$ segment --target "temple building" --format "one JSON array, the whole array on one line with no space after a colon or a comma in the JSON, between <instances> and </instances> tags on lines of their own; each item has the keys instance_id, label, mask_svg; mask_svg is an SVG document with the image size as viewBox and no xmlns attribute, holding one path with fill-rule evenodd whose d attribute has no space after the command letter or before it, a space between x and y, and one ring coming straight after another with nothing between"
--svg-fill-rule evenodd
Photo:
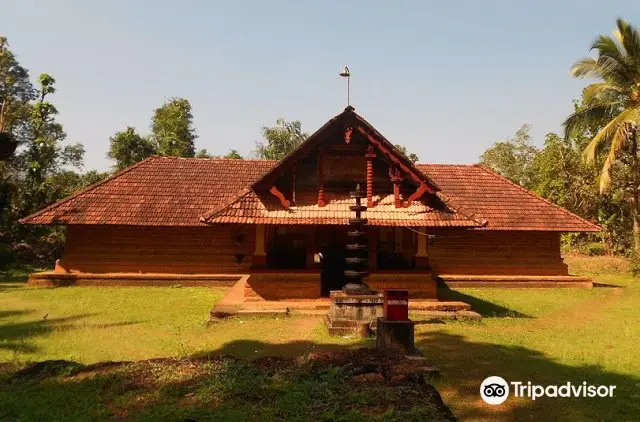
<instances>
[{"instance_id":1,"label":"temple building","mask_svg":"<svg viewBox=\"0 0 640 422\"><path fill-rule=\"evenodd\" d=\"M63 225L67 226L65 252L52 271L33 274L29 283L44 285L93 284L232 284L243 278L245 296L254 300L304 299L321 297L343 286L344 245L353 202L348 193L359 183L366 193L370 286L374 288L408 288L413 298L436 299L436 283L476 286L590 286L590 280L569 275L560 253L560 235L564 232L600 231L600 227L528 191L482 165L413 164L351 107L345 108L281 161L150 157L106 179L21 220L25 224Z\"/></svg>"}]
</instances>

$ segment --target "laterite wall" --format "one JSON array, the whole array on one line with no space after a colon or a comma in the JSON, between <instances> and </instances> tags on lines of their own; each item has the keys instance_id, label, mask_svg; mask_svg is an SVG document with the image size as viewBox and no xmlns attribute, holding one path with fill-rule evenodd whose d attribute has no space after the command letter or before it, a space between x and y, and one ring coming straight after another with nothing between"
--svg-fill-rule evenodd
<instances>
[{"instance_id":1,"label":"laterite wall","mask_svg":"<svg viewBox=\"0 0 640 422\"><path fill-rule=\"evenodd\" d=\"M431 241L429 247L429 255L433 273L438 274L507 275L568 275L568 270L560 254L560 234L552 232L519 232L497 231L462 231L454 233L442 233Z\"/></svg>"},{"instance_id":2,"label":"laterite wall","mask_svg":"<svg viewBox=\"0 0 640 422\"><path fill-rule=\"evenodd\" d=\"M246 273L249 269L254 248L254 227L231 225L192 227L99 226L67 226L65 252L56 270L61 270L98 273L117 272L170 273L197 274L238 273ZM243 260L239 265L236 261L236 254L244 254Z\"/></svg>"}]
</instances>

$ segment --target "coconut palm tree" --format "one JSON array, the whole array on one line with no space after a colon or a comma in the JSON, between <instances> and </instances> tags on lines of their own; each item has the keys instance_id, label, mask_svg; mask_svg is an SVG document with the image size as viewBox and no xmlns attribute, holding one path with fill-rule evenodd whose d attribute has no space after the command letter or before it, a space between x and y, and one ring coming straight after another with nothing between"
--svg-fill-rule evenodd
<instances>
[{"instance_id":1,"label":"coconut palm tree","mask_svg":"<svg viewBox=\"0 0 640 422\"><path fill-rule=\"evenodd\" d=\"M600 127L582 153L586 163L594 163L599 155L605 155L599 180L600 190L605 192L611 184L612 166L625 155L629 156L633 178L630 199L634 223L634 243L636 252L640 252L640 172L638 154L638 129L640 125L640 31L624 20L618 18L617 27L612 36L601 35L593 42L591 49L597 51L597 58L587 57L579 60L571 67L571 74L578 78L596 78L598 82L588 85L583 92L583 104L564 121L565 137L569 138L583 130L588 131L594 127Z\"/></svg>"}]
</instances>

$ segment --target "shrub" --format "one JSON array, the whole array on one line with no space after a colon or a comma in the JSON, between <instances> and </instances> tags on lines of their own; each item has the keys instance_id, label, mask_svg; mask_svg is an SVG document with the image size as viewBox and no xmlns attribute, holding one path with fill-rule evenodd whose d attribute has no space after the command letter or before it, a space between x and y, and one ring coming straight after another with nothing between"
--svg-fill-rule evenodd
<instances>
[{"instance_id":1,"label":"shrub","mask_svg":"<svg viewBox=\"0 0 640 422\"><path fill-rule=\"evenodd\" d=\"M639 255L633 252L629 258L629 270L635 278L640 276L640 257Z\"/></svg>"},{"instance_id":2,"label":"shrub","mask_svg":"<svg viewBox=\"0 0 640 422\"><path fill-rule=\"evenodd\" d=\"M9 246L5 244L0 244L0 269L6 269L16 262L16 254L14 250Z\"/></svg>"},{"instance_id":3,"label":"shrub","mask_svg":"<svg viewBox=\"0 0 640 422\"><path fill-rule=\"evenodd\" d=\"M606 253L606 249L603 243L599 242L589 242L591 243L587 243L581 248L581 252L587 255L592 256L598 256L605 255Z\"/></svg>"}]
</instances>

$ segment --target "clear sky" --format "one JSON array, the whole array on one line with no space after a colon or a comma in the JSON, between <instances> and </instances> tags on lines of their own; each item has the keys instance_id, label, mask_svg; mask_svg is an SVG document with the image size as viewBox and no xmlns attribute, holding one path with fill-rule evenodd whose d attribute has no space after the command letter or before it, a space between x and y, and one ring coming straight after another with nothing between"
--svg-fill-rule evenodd
<instances>
[{"instance_id":1,"label":"clear sky","mask_svg":"<svg viewBox=\"0 0 640 422\"><path fill-rule=\"evenodd\" d=\"M6 36L22 65L29 69L34 80L43 71L56 77L58 92L50 98L57 106L70 142L82 142L87 150L85 168L108 169L111 164L106 155L109 137L129 124L148 134L152 111L171 96L187 97L193 105L198 147L220 155L234 147L245 155L253 151L262 126L274 124L278 117L301 120L304 130L311 133L346 106L346 85L337 74L345 63L352 69L352 105L393 143L401 143L419 155L421 162L450 163L476 163L480 154L495 141L508 138L524 123L532 124L536 144L541 144L545 133L558 130L586 82L571 79L567 70L575 60L587 54L591 41L600 33L611 34L618 16L640 26L640 0L436 1L168 1L0 0L0 32Z\"/></svg>"}]
</instances>

